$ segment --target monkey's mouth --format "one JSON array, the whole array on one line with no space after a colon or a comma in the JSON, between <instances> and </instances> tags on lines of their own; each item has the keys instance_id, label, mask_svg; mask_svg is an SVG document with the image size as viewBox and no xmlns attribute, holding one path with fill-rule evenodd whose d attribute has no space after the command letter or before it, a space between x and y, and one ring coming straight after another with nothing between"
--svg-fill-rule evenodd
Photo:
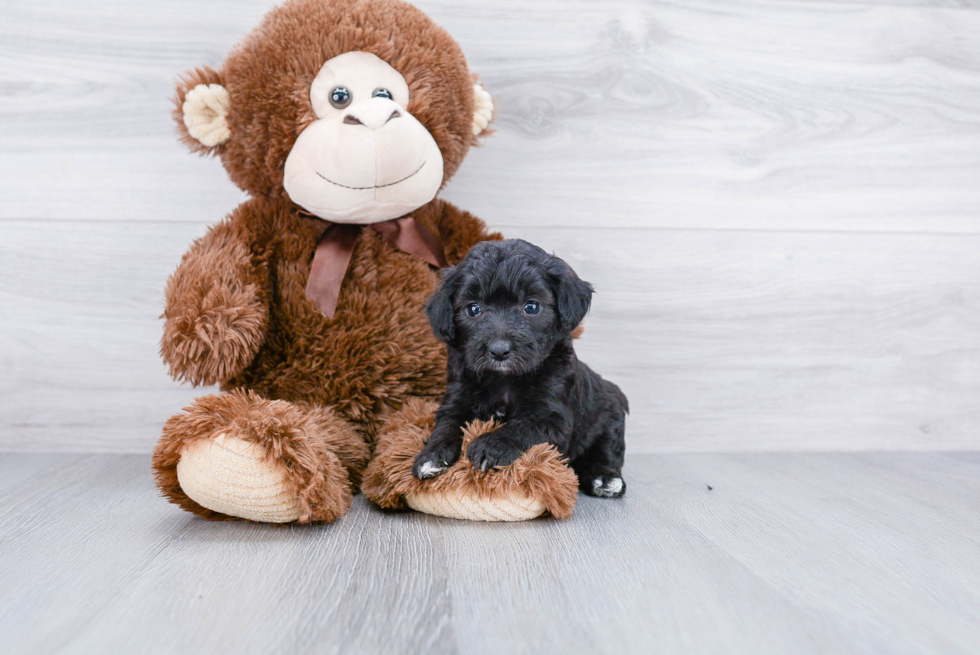
<instances>
[{"instance_id":1,"label":"monkey's mouth","mask_svg":"<svg viewBox=\"0 0 980 655\"><path fill-rule=\"evenodd\" d=\"M358 187L341 184L329 179L318 172L315 171L320 178L339 187L354 190L368 190L393 186L405 181L414 176L423 168L426 162L424 160L421 165L416 170L405 177L397 181L380 185Z\"/></svg>"}]
</instances>

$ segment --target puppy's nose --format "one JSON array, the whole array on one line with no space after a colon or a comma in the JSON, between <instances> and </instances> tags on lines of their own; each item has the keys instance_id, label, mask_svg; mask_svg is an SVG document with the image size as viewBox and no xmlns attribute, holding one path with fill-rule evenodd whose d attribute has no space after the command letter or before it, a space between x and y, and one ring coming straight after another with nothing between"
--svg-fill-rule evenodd
<instances>
[{"instance_id":1,"label":"puppy's nose","mask_svg":"<svg viewBox=\"0 0 980 655\"><path fill-rule=\"evenodd\" d=\"M511 344L508 342L501 339L490 344L489 348L489 352L492 358L497 361L503 361L507 359L511 352Z\"/></svg>"}]
</instances>

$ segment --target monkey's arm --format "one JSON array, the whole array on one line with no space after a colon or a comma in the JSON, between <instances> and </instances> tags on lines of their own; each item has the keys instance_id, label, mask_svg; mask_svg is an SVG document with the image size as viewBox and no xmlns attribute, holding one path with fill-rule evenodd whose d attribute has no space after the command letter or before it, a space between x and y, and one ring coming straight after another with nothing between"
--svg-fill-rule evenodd
<instances>
[{"instance_id":1,"label":"monkey's arm","mask_svg":"<svg viewBox=\"0 0 980 655\"><path fill-rule=\"evenodd\" d=\"M208 385L226 381L243 371L252 361L265 340L268 321L268 299L271 285L267 269L254 263L243 235L235 226L231 217L210 229L206 235L194 243L167 284L164 333L161 343L161 356L175 379L198 385Z\"/></svg>"},{"instance_id":2,"label":"monkey's arm","mask_svg":"<svg viewBox=\"0 0 980 655\"><path fill-rule=\"evenodd\" d=\"M490 240L502 240L503 236L497 232L490 232L484 222L472 214L458 208L450 203L437 199L425 208L427 217L438 233L443 245L447 259L450 264L457 264L472 246L481 241Z\"/></svg>"}]
</instances>

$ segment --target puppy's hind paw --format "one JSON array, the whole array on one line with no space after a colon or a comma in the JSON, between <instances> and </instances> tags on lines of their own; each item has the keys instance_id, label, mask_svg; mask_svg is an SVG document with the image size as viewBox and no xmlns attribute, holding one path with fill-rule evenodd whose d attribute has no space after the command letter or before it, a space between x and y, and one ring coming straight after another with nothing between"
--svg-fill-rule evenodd
<instances>
[{"instance_id":1,"label":"puppy's hind paw","mask_svg":"<svg viewBox=\"0 0 980 655\"><path fill-rule=\"evenodd\" d=\"M581 480L580 489L585 493L596 497L611 498L621 497L625 493L626 485L621 477L602 474L588 479Z\"/></svg>"}]
</instances>

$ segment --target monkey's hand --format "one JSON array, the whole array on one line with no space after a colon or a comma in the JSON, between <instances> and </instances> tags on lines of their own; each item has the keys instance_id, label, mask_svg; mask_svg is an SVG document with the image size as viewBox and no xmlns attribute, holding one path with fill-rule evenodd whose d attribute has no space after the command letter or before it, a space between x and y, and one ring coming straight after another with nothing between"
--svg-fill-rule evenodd
<instances>
[{"instance_id":1,"label":"monkey's hand","mask_svg":"<svg viewBox=\"0 0 980 655\"><path fill-rule=\"evenodd\" d=\"M268 305L262 300L266 295L267 277L253 263L246 245L238 238L232 224L226 220L212 228L205 236L194 243L167 284L164 333L161 343L161 354L173 378L197 385L209 385L229 380L246 368L254 358L265 339L268 320Z\"/></svg>"}]
</instances>

